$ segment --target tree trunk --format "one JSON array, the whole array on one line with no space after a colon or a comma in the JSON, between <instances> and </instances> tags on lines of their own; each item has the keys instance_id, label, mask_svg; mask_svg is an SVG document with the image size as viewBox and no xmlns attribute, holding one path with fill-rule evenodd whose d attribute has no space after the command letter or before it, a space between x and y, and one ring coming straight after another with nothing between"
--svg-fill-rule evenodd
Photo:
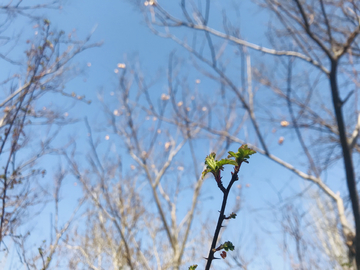
<instances>
[{"instance_id":1,"label":"tree trunk","mask_svg":"<svg viewBox=\"0 0 360 270\"><path fill-rule=\"evenodd\" d=\"M348 189L352 206L355 223L356 230L356 234L354 242L350 248L350 256L355 244L355 254L357 269L360 270L360 215L358 193L357 191L355 175L353 166L352 155L351 151L349 147L346 135L346 129L343 117L342 110L342 100L340 99L337 82L337 70L338 60L332 60L331 65L331 70L329 79L331 88L332 98L340 139L341 147L342 148L344 164Z\"/></svg>"}]
</instances>

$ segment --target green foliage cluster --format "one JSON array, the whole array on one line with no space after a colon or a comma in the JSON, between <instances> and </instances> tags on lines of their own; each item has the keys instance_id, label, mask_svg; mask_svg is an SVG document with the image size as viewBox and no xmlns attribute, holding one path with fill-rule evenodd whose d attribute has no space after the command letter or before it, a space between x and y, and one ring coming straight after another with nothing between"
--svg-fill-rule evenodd
<instances>
[{"instance_id":1,"label":"green foliage cluster","mask_svg":"<svg viewBox=\"0 0 360 270\"><path fill-rule=\"evenodd\" d=\"M222 221L225 219L236 219L236 214L232 212L227 218L224 213L229 192L234 182L238 180L238 173L240 169L241 164L244 162L248 163L248 159L257 151L251 149L245 144L239 147L237 152L229 151L228 154L229 154L227 158L219 160L216 160L216 154L217 153L213 152L205 158L205 163L206 167L202 174L203 179L208 173L212 173L214 177L218 184L218 186L224 194L222 206L217 226L215 232L212 245L207 259L208 261L205 269L210 269L211 261L215 258L214 253L218 251L223 250L220 254L221 258L225 259L227 255L226 251L233 251L235 247L231 241L227 241L216 248L215 247L220 230L222 226ZM231 165L235 166L232 176L231 181L226 189L221 182L221 171L223 171L225 165ZM197 265L193 265L189 267L189 270L195 270L197 267Z\"/></svg>"},{"instance_id":2,"label":"green foliage cluster","mask_svg":"<svg viewBox=\"0 0 360 270\"><path fill-rule=\"evenodd\" d=\"M227 158L219 160L219 161L215 159L217 154L213 152L205 158L205 163L206 167L204 171L202 173L202 178L204 178L208 173L212 173L215 179L218 183L221 179L221 177L220 172L224 170L224 165L234 165L236 170L238 171L240 167L242 162L244 162L248 163L248 160L252 154L256 153L257 152L251 149L245 144L240 147L236 153L232 151L227 152L229 153L229 154Z\"/></svg>"}]
</instances>

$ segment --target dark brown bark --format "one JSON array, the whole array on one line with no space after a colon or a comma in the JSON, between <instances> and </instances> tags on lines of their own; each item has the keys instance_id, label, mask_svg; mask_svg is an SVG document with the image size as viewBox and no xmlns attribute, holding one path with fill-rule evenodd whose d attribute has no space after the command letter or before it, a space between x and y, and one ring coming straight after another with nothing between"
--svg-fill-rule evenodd
<instances>
[{"instance_id":1,"label":"dark brown bark","mask_svg":"<svg viewBox=\"0 0 360 270\"><path fill-rule=\"evenodd\" d=\"M352 206L355 223L356 236L355 237L355 243L356 256L355 254L357 269L360 269L360 216L359 201L354 170L351 151L349 147L346 135L346 129L345 125L342 111L342 107L343 103L339 95L339 91L337 81L337 70L338 60L332 60L331 65L331 71L329 77L330 84L332 96L332 100L334 108L340 139L340 143L342 148L344 165L345 169L347 185Z\"/></svg>"},{"instance_id":2,"label":"dark brown bark","mask_svg":"<svg viewBox=\"0 0 360 270\"><path fill-rule=\"evenodd\" d=\"M216 245L220 231L222 227L222 222L224 221L225 217L225 210L229 193L231 188L234 183L234 182L238 180L238 176L239 167L237 167L238 169L235 169L232 175L231 181L226 189L222 186L221 181L219 187L223 192L223 199L221 208L216 228L212 242L211 248L210 248L205 269L205 270L209 270L212 262L215 258L214 256Z\"/></svg>"}]
</instances>

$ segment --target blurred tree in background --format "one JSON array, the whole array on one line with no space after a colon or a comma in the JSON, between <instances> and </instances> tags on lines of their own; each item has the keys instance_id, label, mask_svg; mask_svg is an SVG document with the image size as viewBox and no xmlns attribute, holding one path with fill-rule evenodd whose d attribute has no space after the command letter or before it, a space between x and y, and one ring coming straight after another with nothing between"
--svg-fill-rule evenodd
<instances>
[{"instance_id":1,"label":"blurred tree in background","mask_svg":"<svg viewBox=\"0 0 360 270\"><path fill-rule=\"evenodd\" d=\"M88 44L90 38L80 41L61 31L53 31L50 21L34 16L34 11L46 8L59 9L58 1L42 5L27 6L21 1L0 6L4 21L2 30L3 49L0 54L1 60L11 66L18 65L20 71L2 81L0 126L1 139L0 226L1 264L16 250L17 268L38 269L159 269L186 269L192 264L204 265L218 213L218 197L214 191L217 187L213 179L201 179L205 156L214 150L220 158L236 146L247 144L263 156L259 163L255 158L248 170L253 170L254 177L261 172L277 179L250 179L258 183L253 193L256 198L243 197L243 186L250 186L240 177L240 182L229 197L228 212L238 213L237 225L221 232L235 244L235 251L224 260L213 262L217 269L360 269L360 218L357 187L360 117L358 110L360 6L356 1L259 0L247 3L246 8L237 2L197 1L179 0L176 4L165 1L131 1L155 35L172 40L177 47L169 56L166 70L151 78L139 59L132 58L118 64L115 71L119 84L107 95L99 93L100 104L91 104L91 110L103 112L99 121L72 119L66 116L60 97L86 102L85 97L66 91L65 83L79 74L71 66L71 59L83 50L100 44ZM50 199L54 204L54 236L44 242L19 232L22 225L38 216ZM65 177L76 179L82 188L77 204L65 208L71 215L65 220L59 216L60 191ZM22 15L35 24L38 34L26 44L18 44L16 38L6 36L6 30ZM242 12L252 12L267 22L267 41L249 40L242 35L244 28L254 28L261 20L239 24ZM74 138L65 140L60 135L68 124L76 124L76 131L85 130L88 140L85 148ZM58 171L53 173L54 181L51 188L41 180L50 165L43 159L45 155L59 157ZM27 47L24 60L13 59L8 52L7 42ZM241 226L246 210L251 232L244 232ZM104 131L110 144L105 149L102 141ZM39 137L37 132L47 135Z\"/></svg>"},{"instance_id":2,"label":"blurred tree in background","mask_svg":"<svg viewBox=\"0 0 360 270\"><path fill-rule=\"evenodd\" d=\"M0 5L1 35L0 57L2 62L2 70L0 114L0 149L1 163L0 186L0 236L1 258L0 265L5 266L11 249L17 250L20 263L30 269L47 269L53 259L53 255L58 247L59 241L71 223L73 216L63 225L57 224L58 214L59 192L65 173L61 167L54 177L53 192L47 189L48 183L41 179L46 175L46 168L44 156L56 153L52 146L63 126L74 123L75 119L68 118L60 108L60 104L53 104L50 100L61 96L85 101L84 98L64 91L65 83L76 74L70 63L73 58L84 50L101 44L87 44L90 37L83 41L77 40L61 31L54 31L49 20L35 14L41 11L61 9L60 3L56 1L47 3L28 5L22 1L11 1ZM41 210L50 200L54 200L55 210L54 239L46 243L37 236L35 251L27 246L30 231L24 235L19 228L30 220L37 219ZM23 35L21 22L32 23L35 30L35 38L26 40L26 44L22 44L19 37ZM13 58L13 51L18 52L18 49L27 48L22 57ZM16 70L16 73L9 74L9 70ZM67 143L63 142L65 148Z\"/></svg>"},{"instance_id":3,"label":"blurred tree in background","mask_svg":"<svg viewBox=\"0 0 360 270\"><path fill-rule=\"evenodd\" d=\"M318 239L305 239L306 232L301 223L307 215L287 206L284 211L283 229L295 240L296 261L293 254L289 256L295 265L294 269L328 268L317 264L316 259L309 251L309 245L328 256L329 269L351 267L354 257L360 269L360 217L356 173L357 155L359 151L358 136L360 125L360 116L358 108L359 64L359 37L360 29L359 4L355 1L276 1L268 0L254 2L269 15L269 42L267 47L244 39L241 34L242 30L228 15L232 10L211 10L211 1L202 1L198 3L182 0L178 10L172 10L160 1L148 1L138 4L144 14L147 24L154 33L162 37L171 39L188 51L193 57L197 69L222 87L223 94L232 93L234 97L231 104L238 108L235 115L244 117L242 125L246 125L251 132L250 136L244 136L241 129L224 130L206 121L190 122L194 125L211 134L236 142L252 144L255 150L294 173L304 180L313 183L312 188L300 191L304 201L314 195L318 203L310 208L308 212L313 214L313 221L310 225L318 231ZM272 145L271 124L275 133L278 128L288 128L288 136L292 136L292 144L288 146L290 163L272 153L277 150ZM341 179L329 179L325 182L326 174L335 167L344 170ZM222 16L222 29L213 28L211 24ZM351 202L351 214L346 211L343 200ZM341 196L336 190L340 187L347 187L347 192ZM312 245L304 243L311 240L322 244ZM240 72L233 71L241 62ZM284 137L280 137L278 141L280 145L284 142ZM235 11L241 8L234 3L233 7ZM253 55L256 60L254 64L251 60ZM340 185L334 185L335 180L339 181ZM179 33L178 28L187 30Z\"/></svg>"}]
</instances>

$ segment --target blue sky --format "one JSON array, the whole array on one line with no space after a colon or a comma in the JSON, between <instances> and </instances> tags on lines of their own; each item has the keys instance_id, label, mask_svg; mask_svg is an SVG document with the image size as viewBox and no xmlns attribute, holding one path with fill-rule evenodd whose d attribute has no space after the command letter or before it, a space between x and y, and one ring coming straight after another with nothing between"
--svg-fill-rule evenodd
<instances>
[{"instance_id":1,"label":"blue sky","mask_svg":"<svg viewBox=\"0 0 360 270\"><path fill-rule=\"evenodd\" d=\"M186 65L191 66L189 55L172 41L158 37L149 30L144 21L143 15L139 12L127 1L113 1L79 0L75 1L67 1L61 10L41 12L44 16L49 18L54 28L72 34L80 39L84 38L95 29L90 41L95 42L104 41L103 45L84 52L73 61L83 73L78 76L67 84L65 90L69 93L74 92L79 95L85 95L88 99L93 100L92 104L77 103L69 110L68 114L82 120L86 115L95 132L95 137L99 138L103 149L109 149L113 139L106 140L107 131L101 131L97 129L104 120L98 100L98 93L102 92L105 100L110 103L118 83L119 69L118 64L139 62L146 78L155 78L160 71L153 95L160 95L166 91L167 84L165 75L170 52L176 50L176 54L184 59ZM269 182L279 184L277 187L286 186L289 181L295 181L289 187L301 190L304 186L298 184L296 177L258 154L252 157L249 165L245 164L241 172L242 185L250 184L250 187L242 190L243 207L239 218L230 226L226 227L225 236L245 237L257 230L260 234L263 229L261 223L258 229L254 228L258 221L251 213L269 206L266 201L277 204L278 197L270 188ZM267 27L268 16L247 4L242 4L240 9L233 9L234 13L228 15L242 27L242 35L246 40L255 42L261 45L269 45L264 35ZM79 155L85 155L87 147L87 131L83 123L78 123L65 129L61 138L65 139L71 134L78 139ZM75 186L76 180L69 178L64 187L64 193L63 208L71 208L80 192L79 186ZM214 87L211 81L205 79L203 75L184 71L190 82L190 85L206 96L207 90ZM221 30L222 17L218 17L218 9L229 4L222 1L213 1L210 25ZM220 197L215 185L210 186L212 179L208 179L204 186L205 194L212 197L210 204L219 204ZM25 22L22 18L14 25L14 29L23 27L23 33L20 39L20 43L35 35L36 30L30 26L21 26ZM286 146L295 138L288 136L282 148L274 142L273 153L286 158L291 156ZM36 223L46 224L36 229L40 231L46 230L51 209L47 207ZM56 169L56 158L52 158L44 162L49 168ZM209 146L200 144L199 149L204 152L198 155L206 157L209 150ZM278 260L282 258L282 254L270 253L272 262L276 265ZM66 99L55 100L69 107L73 104ZM271 249L274 242L269 241L262 250ZM195 85L195 79L201 79L202 84ZM276 231L267 222L264 227ZM177 8L174 3L167 4L174 10ZM62 209L62 214L65 219L68 211ZM12 55L18 54L22 49L12 51ZM183 30L179 30L180 36L187 33ZM252 269L262 269L260 264ZM280 240L279 236L275 233L275 239ZM218 215L213 215L214 221ZM46 100L44 104L52 101ZM201 257L198 262L193 262L200 264Z\"/></svg>"}]
</instances>

